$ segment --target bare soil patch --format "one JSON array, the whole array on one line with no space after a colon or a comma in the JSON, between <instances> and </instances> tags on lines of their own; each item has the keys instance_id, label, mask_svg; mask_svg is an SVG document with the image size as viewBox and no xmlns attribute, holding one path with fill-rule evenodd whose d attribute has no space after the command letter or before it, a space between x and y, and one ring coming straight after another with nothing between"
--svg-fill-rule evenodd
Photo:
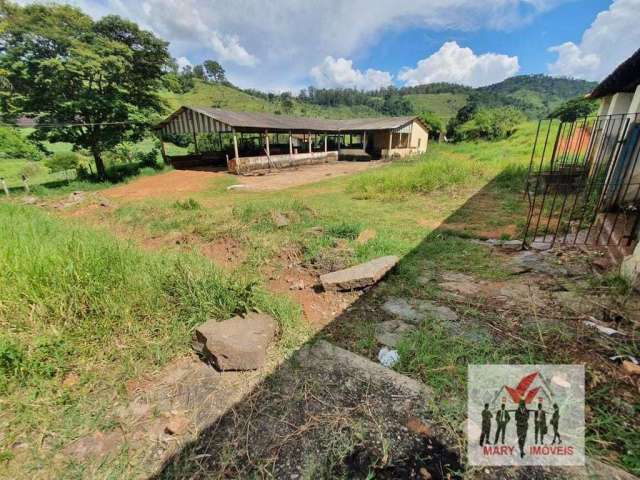
<instances>
[{"instance_id":1,"label":"bare soil patch","mask_svg":"<svg viewBox=\"0 0 640 480\"><path fill-rule=\"evenodd\" d=\"M213 180L220 178L229 174L223 171L189 170L175 170L169 172L156 175L139 178L129 183L104 190L103 195L108 198L114 199L131 200L138 200L155 197L172 198L178 198L185 197L193 193L205 190Z\"/></svg>"},{"instance_id":2,"label":"bare soil patch","mask_svg":"<svg viewBox=\"0 0 640 480\"><path fill-rule=\"evenodd\" d=\"M140 200L148 198L183 198L195 193L206 190L212 181L226 176L231 177L228 172L219 170L175 170L169 172L137 179L129 183L104 190L103 195L109 199L132 200ZM382 162L338 162L328 164L312 165L272 171L250 176L238 176L236 184L244 186L238 189L256 191L273 191L320 181L326 179L355 173L379 166Z\"/></svg>"},{"instance_id":3,"label":"bare soil patch","mask_svg":"<svg viewBox=\"0 0 640 480\"><path fill-rule=\"evenodd\" d=\"M325 164L302 166L302 167L279 170L273 170L262 175L242 176L238 177L238 184L245 185L244 189L255 191L272 191L317 182L326 179L352 174L381 166L384 162L376 161L369 162L340 162Z\"/></svg>"}]
</instances>

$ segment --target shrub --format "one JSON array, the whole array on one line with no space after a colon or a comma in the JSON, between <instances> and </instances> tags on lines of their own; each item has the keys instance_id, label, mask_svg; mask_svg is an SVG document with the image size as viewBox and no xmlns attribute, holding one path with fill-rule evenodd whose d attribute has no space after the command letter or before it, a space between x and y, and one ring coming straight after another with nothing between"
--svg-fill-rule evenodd
<instances>
[{"instance_id":1,"label":"shrub","mask_svg":"<svg viewBox=\"0 0 640 480\"><path fill-rule=\"evenodd\" d=\"M80 166L81 160L80 156L74 152L70 151L68 152L58 152L54 154L45 161L45 165L53 172L57 172L71 170L76 170Z\"/></svg>"},{"instance_id":2,"label":"shrub","mask_svg":"<svg viewBox=\"0 0 640 480\"><path fill-rule=\"evenodd\" d=\"M422 121L428 126L430 133L430 137L437 139L444 128L442 120L434 113L430 111L423 111L419 116Z\"/></svg>"},{"instance_id":3,"label":"shrub","mask_svg":"<svg viewBox=\"0 0 640 480\"><path fill-rule=\"evenodd\" d=\"M36 161L41 160L43 155L36 144L21 135L17 128L4 126L0 126L0 158L23 159Z\"/></svg>"},{"instance_id":4,"label":"shrub","mask_svg":"<svg viewBox=\"0 0 640 480\"><path fill-rule=\"evenodd\" d=\"M454 138L456 141L465 140L475 140L479 139L492 140L497 140L506 138L513 134L516 130L518 125L526 119L523 114L517 110L511 107L502 108L480 109L472 113L469 119L455 128L454 133Z\"/></svg>"}]
</instances>

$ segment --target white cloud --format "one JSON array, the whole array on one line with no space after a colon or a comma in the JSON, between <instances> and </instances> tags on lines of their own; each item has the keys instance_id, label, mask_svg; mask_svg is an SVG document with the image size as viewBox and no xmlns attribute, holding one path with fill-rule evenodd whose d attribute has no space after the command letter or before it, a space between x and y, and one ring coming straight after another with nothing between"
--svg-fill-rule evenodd
<instances>
[{"instance_id":1,"label":"white cloud","mask_svg":"<svg viewBox=\"0 0 640 480\"><path fill-rule=\"evenodd\" d=\"M243 66L255 66L257 63L257 58L240 45L238 36L232 35L221 36L216 31L211 34L210 40L214 51L218 54L218 58L220 62L230 61Z\"/></svg>"},{"instance_id":2,"label":"white cloud","mask_svg":"<svg viewBox=\"0 0 640 480\"><path fill-rule=\"evenodd\" d=\"M406 85L411 86L435 82L451 82L476 87L499 82L517 73L519 69L518 57L492 53L477 55L469 48L461 47L455 42L445 42L439 50L427 58L420 60L415 68L406 68L398 75L399 79L404 81Z\"/></svg>"},{"instance_id":3,"label":"white cloud","mask_svg":"<svg viewBox=\"0 0 640 480\"><path fill-rule=\"evenodd\" d=\"M331 56L327 56L321 64L316 66L311 69L310 74L315 83L318 87L325 88L339 87L346 88L353 88L361 90L373 90L391 85L392 81L392 76L387 72L371 69L369 69L364 72L353 68L353 61L342 58L335 59Z\"/></svg>"},{"instance_id":4,"label":"white cloud","mask_svg":"<svg viewBox=\"0 0 640 480\"><path fill-rule=\"evenodd\" d=\"M322 63L326 57L355 59L373 45L382 40L386 31L413 28L466 31L482 29L514 29L560 3L576 0L393 0L325 0L321 1L281 0L264 1L255 0L142 0L137 2L120 0L54 0L75 4L96 18L107 13L115 13L132 19L170 42L171 53L176 57L184 56L196 62L209 58L221 60L231 81L245 87L267 89L289 85L303 85L308 82L310 69Z\"/></svg>"},{"instance_id":5,"label":"white cloud","mask_svg":"<svg viewBox=\"0 0 640 480\"><path fill-rule=\"evenodd\" d=\"M619 64L632 54L640 45L640 29L638 23L640 16L640 0L615 0L610 6L608 10L600 12L590 26L584 33L579 44L569 42L549 48L549 50L558 54L557 60L547 66L551 74L561 75L594 80L600 80L612 71Z\"/></svg>"}]
</instances>

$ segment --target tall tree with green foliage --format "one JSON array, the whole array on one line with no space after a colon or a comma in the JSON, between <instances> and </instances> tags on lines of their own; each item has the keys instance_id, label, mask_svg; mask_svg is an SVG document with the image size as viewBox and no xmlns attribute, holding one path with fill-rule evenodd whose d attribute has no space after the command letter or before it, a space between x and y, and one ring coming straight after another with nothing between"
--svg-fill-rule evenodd
<instances>
[{"instance_id":1,"label":"tall tree with green foliage","mask_svg":"<svg viewBox=\"0 0 640 480\"><path fill-rule=\"evenodd\" d=\"M551 118L558 118L564 122L571 122L575 121L579 118L587 117L595 113L598 107L598 103L599 102L582 97L569 100L553 111L549 116Z\"/></svg>"},{"instance_id":2,"label":"tall tree with green foliage","mask_svg":"<svg viewBox=\"0 0 640 480\"><path fill-rule=\"evenodd\" d=\"M30 5L23 7L0 0L0 17L3 27L0 31L0 70L6 71L14 93L14 104L20 113L37 117L40 124L48 124L51 128L38 128L33 137L54 142L67 142L91 152L100 178L106 177L103 153L123 141L137 141L144 135L164 106L157 92L170 59L166 43L133 23L116 16L106 16L96 22L76 8L65 5Z\"/></svg>"},{"instance_id":3,"label":"tall tree with green foliage","mask_svg":"<svg viewBox=\"0 0 640 480\"><path fill-rule=\"evenodd\" d=\"M227 81L226 77L226 73L224 69L219 62L212 60L207 60L202 63L209 79L215 82L222 83Z\"/></svg>"}]
</instances>

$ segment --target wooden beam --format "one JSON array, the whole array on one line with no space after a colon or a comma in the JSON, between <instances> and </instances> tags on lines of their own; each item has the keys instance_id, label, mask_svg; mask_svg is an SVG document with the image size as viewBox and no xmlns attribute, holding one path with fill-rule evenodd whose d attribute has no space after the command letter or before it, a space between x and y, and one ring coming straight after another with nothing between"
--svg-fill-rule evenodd
<instances>
[{"instance_id":1,"label":"wooden beam","mask_svg":"<svg viewBox=\"0 0 640 480\"><path fill-rule=\"evenodd\" d=\"M266 151L267 157L270 157L270 144L268 131L265 131L265 139Z\"/></svg>"},{"instance_id":2,"label":"wooden beam","mask_svg":"<svg viewBox=\"0 0 640 480\"><path fill-rule=\"evenodd\" d=\"M292 155L293 155L292 135L291 132L291 131L289 131L289 154Z\"/></svg>"},{"instance_id":3,"label":"wooden beam","mask_svg":"<svg viewBox=\"0 0 640 480\"><path fill-rule=\"evenodd\" d=\"M388 155L390 158L391 154L392 144L392 139L393 131L391 130L389 130L389 134L388 151Z\"/></svg>"},{"instance_id":4,"label":"wooden beam","mask_svg":"<svg viewBox=\"0 0 640 480\"><path fill-rule=\"evenodd\" d=\"M362 140L363 146L363 150L367 151L366 150L367 141L366 136L366 131L363 131L363 142Z\"/></svg>"},{"instance_id":5,"label":"wooden beam","mask_svg":"<svg viewBox=\"0 0 640 480\"><path fill-rule=\"evenodd\" d=\"M308 151L311 155L312 151L312 145L311 138L311 134L309 131L308 138Z\"/></svg>"},{"instance_id":6,"label":"wooden beam","mask_svg":"<svg viewBox=\"0 0 640 480\"><path fill-rule=\"evenodd\" d=\"M324 138L324 151L326 154L328 150L327 145L327 136L325 133Z\"/></svg>"}]
</instances>

